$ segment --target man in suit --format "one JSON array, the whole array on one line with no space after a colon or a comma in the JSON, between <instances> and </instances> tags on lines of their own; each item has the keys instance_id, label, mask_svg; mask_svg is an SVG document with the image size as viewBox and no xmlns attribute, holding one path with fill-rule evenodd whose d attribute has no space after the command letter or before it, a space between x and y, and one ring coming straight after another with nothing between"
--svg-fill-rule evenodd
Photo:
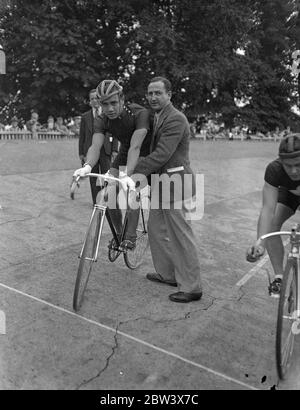
<instances>
[{"instance_id":1,"label":"man in suit","mask_svg":"<svg viewBox=\"0 0 300 410\"><path fill-rule=\"evenodd\" d=\"M195 177L190 167L189 154L189 143L190 133L189 124L184 114L174 108L171 102L171 84L165 77L156 77L151 80L148 86L148 101L154 113L154 120L152 141L149 155L139 161L135 168L134 173L147 177L151 174L151 206L148 225L150 248L156 273L150 273L145 277L152 281L178 287L178 292L168 296L171 301L185 303L200 299L202 295L202 290L200 274L200 268L194 236L190 223L189 213L190 209L187 205L195 193ZM164 200L166 187L163 183L163 177L170 181L170 177L181 182L175 187L169 181L168 188L171 200ZM158 206L153 202L158 199Z\"/></svg>"},{"instance_id":2,"label":"man in suit","mask_svg":"<svg viewBox=\"0 0 300 410\"><path fill-rule=\"evenodd\" d=\"M94 132L94 123L95 121L101 113L100 102L97 97L96 90L94 89L89 92L89 102L91 109L83 114L81 118L79 142L79 156L82 165L85 163L88 150L92 143L92 139ZM114 158L118 152L118 143L117 139L108 134L105 135L104 143L101 149L99 159L91 171L93 173L106 173L110 168L112 156ZM97 178L90 178L90 182L93 204L95 204L97 195L100 189L100 187L96 185L97 182Z\"/></svg>"}]
</instances>

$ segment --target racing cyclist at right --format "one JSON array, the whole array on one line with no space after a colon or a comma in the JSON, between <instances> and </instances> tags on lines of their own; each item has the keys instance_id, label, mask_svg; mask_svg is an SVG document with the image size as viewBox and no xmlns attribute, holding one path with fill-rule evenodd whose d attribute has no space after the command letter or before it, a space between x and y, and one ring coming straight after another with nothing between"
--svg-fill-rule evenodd
<instances>
[{"instance_id":1,"label":"racing cyclist at right","mask_svg":"<svg viewBox=\"0 0 300 410\"><path fill-rule=\"evenodd\" d=\"M284 222L294 215L300 204L300 133L291 133L281 141L279 148L279 157L267 165L264 178L265 181L262 193L263 195L263 202L262 207L258 221L257 231L257 241L247 251L247 261L252 262L257 261L259 257L263 255L266 246L275 275L275 280L269 285L269 292L271 296L279 297L282 283L283 273L284 249L281 237L271 237L261 243L258 240L262 235L276 231L280 231Z\"/></svg>"}]
</instances>

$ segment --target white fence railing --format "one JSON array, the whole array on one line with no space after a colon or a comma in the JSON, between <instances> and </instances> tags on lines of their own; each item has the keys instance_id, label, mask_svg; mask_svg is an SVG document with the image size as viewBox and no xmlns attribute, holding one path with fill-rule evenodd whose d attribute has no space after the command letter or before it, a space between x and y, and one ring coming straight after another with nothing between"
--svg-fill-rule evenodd
<instances>
[{"instance_id":1,"label":"white fence railing","mask_svg":"<svg viewBox=\"0 0 300 410\"><path fill-rule=\"evenodd\" d=\"M232 141L232 140L237 141L260 141L277 142L281 141L282 137L276 136L278 137L272 137L270 138L265 136L265 137L258 136L256 135L252 135L248 138L247 139L245 135L234 135L230 138L226 137L222 134L206 135L208 134L202 133L197 133L195 137L197 139L199 139L205 141L209 140L213 141L217 140Z\"/></svg>"},{"instance_id":2,"label":"white fence railing","mask_svg":"<svg viewBox=\"0 0 300 410\"><path fill-rule=\"evenodd\" d=\"M63 134L59 132L55 131L52 132L46 131L31 132L27 131L12 131L9 130L5 131L0 131L0 140L54 140L70 138L76 138L76 134L70 132L69 134Z\"/></svg>"}]
</instances>

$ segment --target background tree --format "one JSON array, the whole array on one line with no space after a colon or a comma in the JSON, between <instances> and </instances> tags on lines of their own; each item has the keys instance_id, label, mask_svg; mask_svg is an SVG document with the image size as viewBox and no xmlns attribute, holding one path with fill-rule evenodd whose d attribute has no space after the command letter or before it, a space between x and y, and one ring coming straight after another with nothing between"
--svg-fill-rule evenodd
<instances>
[{"instance_id":1,"label":"background tree","mask_svg":"<svg viewBox=\"0 0 300 410\"><path fill-rule=\"evenodd\" d=\"M291 107L297 102L293 94L294 88L293 80L291 70L291 51L293 47L291 16L294 10L294 6L292 2L279 0L266 0L263 2L260 1L254 2L255 12L255 19L253 27L250 33L252 39L252 43L258 45L249 50L251 69L253 73L253 81L248 83L249 90L248 97L250 104L244 110L240 110L243 120L250 124L251 128L257 129L264 132L275 129L278 125L281 129L288 125L291 114Z\"/></svg>"},{"instance_id":2,"label":"background tree","mask_svg":"<svg viewBox=\"0 0 300 410\"><path fill-rule=\"evenodd\" d=\"M66 116L84 110L84 101L88 94L88 90L96 86L101 78L109 76L118 78L124 75L124 69L129 63L128 56L124 51L127 45L131 21L126 32L128 11L124 2L112 0L99 2L95 0L83 1L34 0L29 2L24 0L12 1L1 19L1 26L3 30L1 34L1 41L5 46L7 57L7 76L2 81L0 101L5 104L17 90L21 90L20 96L13 108L23 116L27 116L31 108L37 109L44 118L49 114Z\"/></svg>"},{"instance_id":3,"label":"background tree","mask_svg":"<svg viewBox=\"0 0 300 410\"><path fill-rule=\"evenodd\" d=\"M291 108L296 102L296 81L291 75L291 54L299 45L299 21L297 15L300 0L130 0L126 1L118 0L9 0L0 15L0 43L4 46L7 57L7 75L1 79L0 107L8 103L20 89L17 101L10 105L6 115L14 113L28 118L30 109L37 109L44 120L49 114L66 116L81 112L86 109L85 101L89 89L93 88L104 78L113 77L122 82L128 99L145 103L144 95L149 78L155 75L165 75L172 81L174 90L173 99L175 105L184 110L191 120L200 115L220 118L229 128L238 122L247 124L252 128L263 130L286 126L291 120Z\"/></svg>"}]
</instances>

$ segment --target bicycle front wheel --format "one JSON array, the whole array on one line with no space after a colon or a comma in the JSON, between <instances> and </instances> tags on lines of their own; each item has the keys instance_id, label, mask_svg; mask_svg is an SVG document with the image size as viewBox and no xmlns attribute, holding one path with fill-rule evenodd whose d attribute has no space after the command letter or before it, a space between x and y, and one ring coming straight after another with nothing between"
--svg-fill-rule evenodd
<instances>
[{"instance_id":1,"label":"bicycle front wheel","mask_svg":"<svg viewBox=\"0 0 300 410\"><path fill-rule=\"evenodd\" d=\"M145 209L141 208L140 211L136 234L137 232L136 247L132 250L128 249L124 254L124 259L125 263L128 268L133 270L137 268L141 265L144 256L149 244L148 239L148 229L147 227L149 215L149 209Z\"/></svg>"},{"instance_id":2,"label":"bicycle front wheel","mask_svg":"<svg viewBox=\"0 0 300 410\"><path fill-rule=\"evenodd\" d=\"M92 215L86 236L80 257L80 261L77 274L74 291L73 300L73 310L78 311L81 307L84 295L93 266L96 261L104 219L105 211L95 208Z\"/></svg>"},{"instance_id":3,"label":"bicycle front wheel","mask_svg":"<svg viewBox=\"0 0 300 410\"><path fill-rule=\"evenodd\" d=\"M278 376L283 381L286 377L291 361L294 344L294 339L293 324L297 318L296 311L297 307L297 262L293 260L288 260L284 273L278 308L276 342L276 360Z\"/></svg>"}]
</instances>

